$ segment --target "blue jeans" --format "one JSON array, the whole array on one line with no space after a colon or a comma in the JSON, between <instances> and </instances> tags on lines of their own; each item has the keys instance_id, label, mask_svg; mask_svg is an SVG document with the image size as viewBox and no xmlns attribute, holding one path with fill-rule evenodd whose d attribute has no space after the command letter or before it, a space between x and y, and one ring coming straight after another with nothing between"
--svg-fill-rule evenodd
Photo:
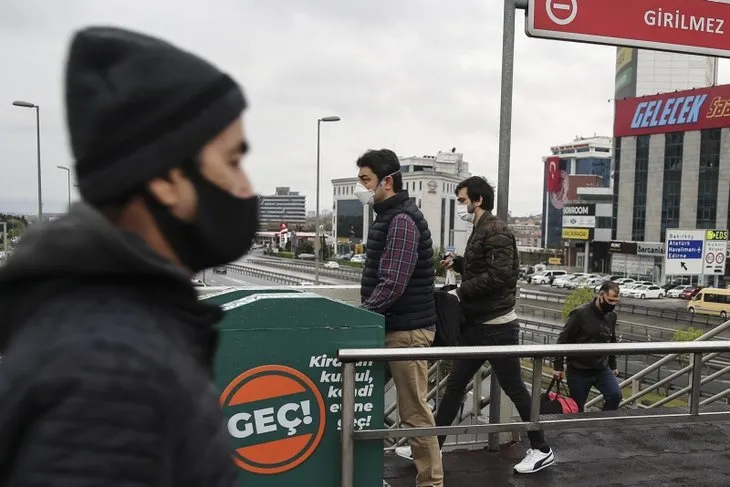
<instances>
[{"instance_id":1,"label":"blue jeans","mask_svg":"<svg viewBox=\"0 0 730 487\"><path fill-rule=\"evenodd\" d=\"M608 367L600 371L579 370L574 368L568 367L566 374L567 382L571 397L576 401L580 412L584 412L584 407L591 387L595 386L604 397L604 405L603 410L617 410L622 398L621 390L620 390L617 379L613 374L612 370Z\"/></svg>"}]
</instances>

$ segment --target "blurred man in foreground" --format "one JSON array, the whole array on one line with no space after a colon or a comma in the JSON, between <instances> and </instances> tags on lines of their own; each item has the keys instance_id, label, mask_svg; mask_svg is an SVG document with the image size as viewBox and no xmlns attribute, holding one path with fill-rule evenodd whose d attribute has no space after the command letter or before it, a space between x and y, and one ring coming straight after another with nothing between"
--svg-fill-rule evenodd
<instances>
[{"instance_id":1,"label":"blurred man in foreground","mask_svg":"<svg viewBox=\"0 0 730 487\"><path fill-rule=\"evenodd\" d=\"M88 28L77 33L72 41L66 72L67 118L82 202L71 208L68 215L29 232L0 274L0 348L5 356L0 377L0 484L16 486L235 486L236 480L227 435L210 374L218 338L213 326L222 317L219 309L199 301L190 277L200 270L232 261L248 251L257 230L257 199L239 162L247 148L241 116L246 104L241 89L232 79L204 61L160 40L114 28Z\"/></svg>"}]
</instances>

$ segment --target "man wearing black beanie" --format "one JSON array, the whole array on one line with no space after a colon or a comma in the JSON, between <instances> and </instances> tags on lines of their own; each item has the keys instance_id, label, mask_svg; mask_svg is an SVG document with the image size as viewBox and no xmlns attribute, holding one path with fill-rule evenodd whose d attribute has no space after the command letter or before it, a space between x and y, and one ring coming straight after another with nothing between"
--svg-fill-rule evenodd
<instances>
[{"instance_id":1,"label":"man wearing black beanie","mask_svg":"<svg viewBox=\"0 0 730 487\"><path fill-rule=\"evenodd\" d=\"M210 373L218 336L213 326L221 317L220 309L199 301L189 278L196 272L237 259L248 251L258 228L258 201L239 162L247 148L241 116L246 104L238 84L209 63L158 39L115 28L88 28L76 33L71 44L66 73L67 118L82 201L65 216L28 232L0 273L0 351L3 355L0 378L0 484L12 486L234 486L236 479L227 434Z\"/></svg>"}]
</instances>

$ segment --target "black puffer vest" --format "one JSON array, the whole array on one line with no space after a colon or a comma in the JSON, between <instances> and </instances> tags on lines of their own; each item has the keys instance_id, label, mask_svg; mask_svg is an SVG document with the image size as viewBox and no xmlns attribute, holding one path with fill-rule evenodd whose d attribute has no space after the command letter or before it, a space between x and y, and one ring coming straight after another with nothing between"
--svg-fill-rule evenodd
<instances>
[{"instance_id":1,"label":"black puffer vest","mask_svg":"<svg viewBox=\"0 0 730 487\"><path fill-rule=\"evenodd\" d=\"M417 263L404 294L385 312L385 325L387 331L407 331L433 326L436 322L436 317L433 294L434 277L433 254L431 235L426 221L422 213L408 195L408 191L402 191L394 196L374 205L374 211L378 214L369 229L366 257L361 284L361 296L363 301L371 295L379 282L379 265L385 246L390 223L397 214L405 213L413 219L420 233Z\"/></svg>"}]
</instances>

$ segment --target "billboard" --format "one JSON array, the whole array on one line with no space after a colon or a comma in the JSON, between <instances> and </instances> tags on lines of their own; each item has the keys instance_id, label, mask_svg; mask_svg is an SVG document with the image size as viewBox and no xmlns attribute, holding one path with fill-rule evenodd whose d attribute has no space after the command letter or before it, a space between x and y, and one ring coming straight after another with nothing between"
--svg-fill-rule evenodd
<instances>
[{"instance_id":1,"label":"billboard","mask_svg":"<svg viewBox=\"0 0 730 487\"><path fill-rule=\"evenodd\" d=\"M585 203L583 204L573 204L565 205L563 209L563 228L595 228L596 218L596 207L594 203Z\"/></svg>"},{"instance_id":2,"label":"billboard","mask_svg":"<svg viewBox=\"0 0 730 487\"><path fill-rule=\"evenodd\" d=\"M591 239L591 228L563 228L562 233L562 238L565 240L581 240L583 241Z\"/></svg>"},{"instance_id":3,"label":"billboard","mask_svg":"<svg viewBox=\"0 0 730 487\"><path fill-rule=\"evenodd\" d=\"M563 208L569 199L570 188L569 159L562 159L546 158L545 163L544 206L543 217L544 239L543 246L549 248L559 248L563 247L562 236ZM551 173L551 169L550 164L554 165L557 161L557 172L553 167L552 172L556 173L553 181L549 181L547 176Z\"/></svg>"},{"instance_id":4,"label":"billboard","mask_svg":"<svg viewBox=\"0 0 730 487\"><path fill-rule=\"evenodd\" d=\"M528 9L526 21L526 31L529 36L571 41L634 47L722 57L730 57L730 2L726 0L617 0L606 1L586 0L528 0Z\"/></svg>"},{"instance_id":5,"label":"billboard","mask_svg":"<svg viewBox=\"0 0 730 487\"><path fill-rule=\"evenodd\" d=\"M730 127L730 84L703 88L621 100L616 100L614 126L614 136L618 137L687 131L696 131L705 129Z\"/></svg>"}]
</instances>

